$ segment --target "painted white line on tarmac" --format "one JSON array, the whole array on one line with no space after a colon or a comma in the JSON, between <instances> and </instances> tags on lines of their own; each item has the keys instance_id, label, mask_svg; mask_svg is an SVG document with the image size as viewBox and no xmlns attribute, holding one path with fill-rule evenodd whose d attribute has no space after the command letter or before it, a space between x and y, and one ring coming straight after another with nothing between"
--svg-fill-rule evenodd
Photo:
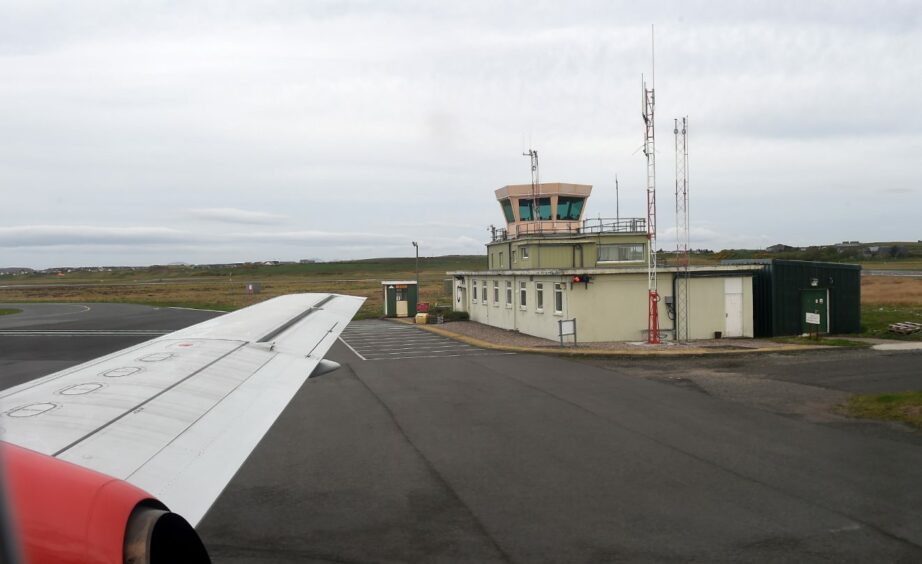
<instances>
[{"instance_id":1,"label":"painted white line on tarmac","mask_svg":"<svg viewBox=\"0 0 922 564\"><path fill-rule=\"evenodd\" d=\"M196 311L213 312L220 313L228 313L227 311L210 309L196 308L172 306L171 306L167 308L170 309L181 310Z\"/></svg>"},{"instance_id":2,"label":"painted white line on tarmac","mask_svg":"<svg viewBox=\"0 0 922 564\"><path fill-rule=\"evenodd\" d=\"M0 336L41 336L64 337L97 336L159 336L168 334L174 331L142 330L30 330L0 330Z\"/></svg>"},{"instance_id":3,"label":"painted white line on tarmac","mask_svg":"<svg viewBox=\"0 0 922 564\"><path fill-rule=\"evenodd\" d=\"M357 351L347 342L340 336L338 339L357 356L363 361L368 360L363 356Z\"/></svg>"},{"instance_id":4,"label":"painted white line on tarmac","mask_svg":"<svg viewBox=\"0 0 922 564\"><path fill-rule=\"evenodd\" d=\"M513 355L518 353L512 352L485 352L483 353L459 354L433 355L423 356L411 356L387 358L369 358L368 361L389 360L419 359L436 358L467 357L476 356L494 356Z\"/></svg>"}]
</instances>

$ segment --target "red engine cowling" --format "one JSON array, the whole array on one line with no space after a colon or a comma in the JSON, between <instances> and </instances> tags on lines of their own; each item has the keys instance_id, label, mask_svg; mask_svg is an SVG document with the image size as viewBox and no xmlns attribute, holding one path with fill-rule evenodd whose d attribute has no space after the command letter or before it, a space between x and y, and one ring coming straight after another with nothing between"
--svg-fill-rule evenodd
<instances>
[{"instance_id":1,"label":"red engine cowling","mask_svg":"<svg viewBox=\"0 0 922 564\"><path fill-rule=\"evenodd\" d=\"M13 535L17 537L19 552L27 564L57 563L104 563L209 562L207 552L193 528L181 517L168 511L166 507L146 492L123 481L14 445L2 442L3 479L9 501Z\"/></svg>"}]
</instances>

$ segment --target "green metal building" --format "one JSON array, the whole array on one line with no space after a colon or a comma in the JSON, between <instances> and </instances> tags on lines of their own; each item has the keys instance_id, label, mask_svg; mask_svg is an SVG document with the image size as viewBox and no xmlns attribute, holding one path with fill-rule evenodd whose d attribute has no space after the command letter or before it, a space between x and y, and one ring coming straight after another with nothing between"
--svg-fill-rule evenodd
<instances>
[{"instance_id":1,"label":"green metal building","mask_svg":"<svg viewBox=\"0 0 922 564\"><path fill-rule=\"evenodd\" d=\"M730 265L759 264L764 265L762 270L755 271L753 282L753 313L756 337L798 335L813 332L842 334L860 332L860 283L861 265L820 262L771 259L751 260L729 260L722 263Z\"/></svg>"}]
</instances>

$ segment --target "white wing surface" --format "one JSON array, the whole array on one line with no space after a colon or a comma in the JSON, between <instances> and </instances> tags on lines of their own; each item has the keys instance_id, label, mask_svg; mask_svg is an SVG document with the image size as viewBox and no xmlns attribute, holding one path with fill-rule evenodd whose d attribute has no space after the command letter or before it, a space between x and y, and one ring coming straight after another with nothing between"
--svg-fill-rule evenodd
<instances>
[{"instance_id":1,"label":"white wing surface","mask_svg":"<svg viewBox=\"0 0 922 564\"><path fill-rule=\"evenodd\" d=\"M0 402L0 439L29 448L127 481L149 492L195 526L311 373L365 299L334 294L297 294L278 297L1 392Z\"/></svg>"}]
</instances>

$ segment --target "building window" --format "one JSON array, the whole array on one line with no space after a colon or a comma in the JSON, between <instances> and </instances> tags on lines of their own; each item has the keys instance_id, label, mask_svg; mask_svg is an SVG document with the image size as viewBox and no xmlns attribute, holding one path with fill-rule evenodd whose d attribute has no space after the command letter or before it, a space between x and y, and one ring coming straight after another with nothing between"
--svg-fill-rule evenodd
<instances>
[{"instance_id":1,"label":"building window","mask_svg":"<svg viewBox=\"0 0 922 564\"><path fill-rule=\"evenodd\" d=\"M546 197L535 200L529 199L519 199L519 210L520 220L525 221L530 221L536 218L540 220L551 220L551 199Z\"/></svg>"},{"instance_id":2,"label":"building window","mask_svg":"<svg viewBox=\"0 0 922 564\"><path fill-rule=\"evenodd\" d=\"M494 280L493 283L493 297L494 305L498 306L500 302L499 285L498 281Z\"/></svg>"},{"instance_id":3,"label":"building window","mask_svg":"<svg viewBox=\"0 0 922 564\"><path fill-rule=\"evenodd\" d=\"M543 312L543 283L535 283L536 297L536 312Z\"/></svg>"},{"instance_id":4,"label":"building window","mask_svg":"<svg viewBox=\"0 0 922 564\"><path fill-rule=\"evenodd\" d=\"M478 300L478 294L477 285L476 281L472 281L472 301L475 302Z\"/></svg>"},{"instance_id":5,"label":"building window","mask_svg":"<svg viewBox=\"0 0 922 564\"><path fill-rule=\"evenodd\" d=\"M526 282L522 281L519 285L520 303L520 308L524 310L527 308L527 299Z\"/></svg>"},{"instance_id":6,"label":"building window","mask_svg":"<svg viewBox=\"0 0 922 564\"><path fill-rule=\"evenodd\" d=\"M521 252L521 258L524 260L529 259L528 248L527 246L522 246L521 248L520 246Z\"/></svg>"},{"instance_id":7,"label":"building window","mask_svg":"<svg viewBox=\"0 0 922 564\"><path fill-rule=\"evenodd\" d=\"M642 243L634 243L632 244L607 244L598 246L598 262L639 262L644 260L644 249L645 245Z\"/></svg>"},{"instance_id":8,"label":"building window","mask_svg":"<svg viewBox=\"0 0 922 564\"><path fill-rule=\"evenodd\" d=\"M505 298L505 302L507 307L512 307L513 301L512 281L505 281L505 291L506 295Z\"/></svg>"},{"instance_id":9,"label":"building window","mask_svg":"<svg viewBox=\"0 0 922 564\"><path fill-rule=\"evenodd\" d=\"M558 198L557 213L556 218L559 220L568 220L572 221L579 220L584 202L584 198L578 197L569 197L561 196Z\"/></svg>"},{"instance_id":10,"label":"building window","mask_svg":"<svg viewBox=\"0 0 922 564\"><path fill-rule=\"evenodd\" d=\"M555 314L563 314L563 295L564 283L554 283L554 302Z\"/></svg>"},{"instance_id":11,"label":"building window","mask_svg":"<svg viewBox=\"0 0 922 564\"><path fill-rule=\"evenodd\" d=\"M482 290L481 297L482 304L487 304L488 297L487 294L487 284L486 280L481 280L481 286Z\"/></svg>"},{"instance_id":12,"label":"building window","mask_svg":"<svg viewBox=\"0 0 922 564\"><path fill-rule=\"evenodd\" d=\"M516 252L515 250L511 250L511 258L512 262L516 262Z\"/></svg>"},{"instance_id":13,"label":"building window","mask_svg":"<svg viewBox=\"0 0 922 564\"><path fill-rule=\"evenodd\" d=\"M498 255L498 263L497 268L501 268L500 269L504 268L504 254L501 250Z\"/></svg>"},{"instance_id":14,"label":"building window","mask_svg":"<svg viewBox=\"0 0 922 564\"><path fill-rule=\"evenodd\" d=\"M513 223L515 220L513 213L512 205L509 199L501 200L501 205L504 215L506 219L507 223Z\"/></svg>"}]
</instances>

